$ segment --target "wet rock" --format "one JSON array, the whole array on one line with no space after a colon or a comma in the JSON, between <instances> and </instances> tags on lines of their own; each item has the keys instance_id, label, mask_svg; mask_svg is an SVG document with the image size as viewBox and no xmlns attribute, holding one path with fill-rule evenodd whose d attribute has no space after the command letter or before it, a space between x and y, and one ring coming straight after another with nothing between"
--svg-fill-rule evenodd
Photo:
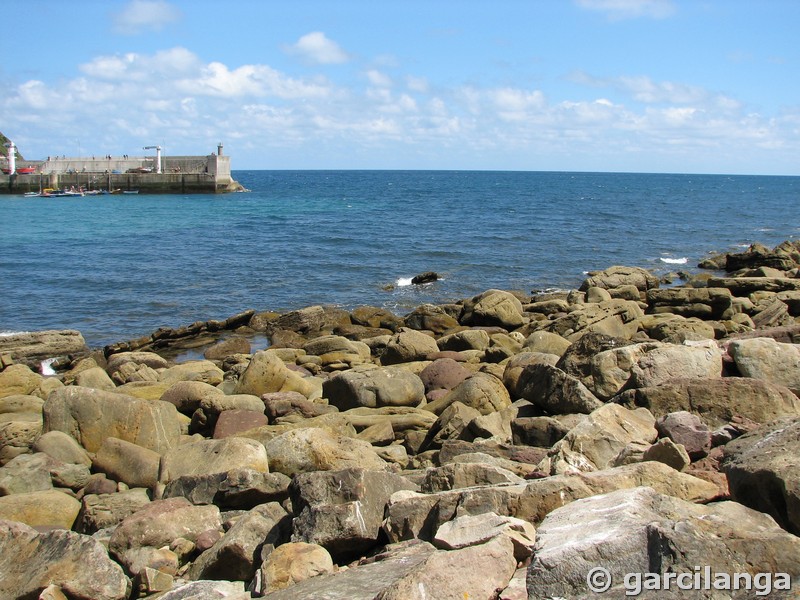
<instances>
[{"instance_id":1,"label":"wet rock","mask_svg":"<svg viewBox=\"0 0 800 600\"><path fill-rule=\"evenodd\" d=\"M251 350L250 342L246 338L239 336L233 336L220 341L205 350L204 354L204 358L208 360L222 360L231 355L236 354L249 354Z\"/></svg>"},{"instance_id":2,"label":"wet rock","mask_svg":"<svg viewBox=\"0 0 800 600\"><path fill-rule=\"evenodd\" d=\"M412 284L419 285L436 281L441 277L436 272L430 271L426 271L428 272L421 273L413 277L411 281Z\"/></svg>"},{"instance_id":3,"label":"wet rock","mask_svg":"<svg viewBox=\"0 0 800 600\"><path fill-rule=\"evenodd\" d=\"M456 318L450 314L441 307L430 304L425 304L417 307L403 319L403 324L407 327L411 329L423 331L431 331L437 334L441 334L449 330L456 328L459 324Z\"/></svg>"}]
</instances>

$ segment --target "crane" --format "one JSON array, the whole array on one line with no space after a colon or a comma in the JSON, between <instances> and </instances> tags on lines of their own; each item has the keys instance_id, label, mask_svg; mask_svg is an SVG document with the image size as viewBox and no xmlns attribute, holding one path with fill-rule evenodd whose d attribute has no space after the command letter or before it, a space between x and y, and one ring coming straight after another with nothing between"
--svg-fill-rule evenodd
<instances>
[{"instance_id":1,"label":"crane","mask_svg":"<svg viewBox=\"0 0 800 600\"><path fill-rule=\"evenodd\" d=\"M160 145L155 146L146 146L142 148L146 150L151 149L156 149L156 173L159 174L162 172L161 167L161 151L162 149Z\"/></svg>"}]
</instances>

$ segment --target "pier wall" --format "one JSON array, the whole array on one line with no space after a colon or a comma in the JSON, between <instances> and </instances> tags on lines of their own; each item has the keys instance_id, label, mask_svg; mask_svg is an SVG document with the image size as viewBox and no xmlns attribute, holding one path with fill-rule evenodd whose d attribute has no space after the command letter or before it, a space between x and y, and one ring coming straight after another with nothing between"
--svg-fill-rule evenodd
<instances>
[{"instance_id":1,"label":"pier wall","mask_svg":"<svg viewBox=\"0 0 800 600\"><path fill-rule=\"evenodd\" d=\"M155 157L49 157L44 161L22 161L17 168L34 167L36 172L28 174L0 175L0 194L23 194L29 192L38 192L46 188L59 189L113 190L138 191L142 193L222 193L240 190L241 186L231 178L230 157L213 154L205 156L172 156L162 157L160 174L156 172ZM154 172L144 173L127 173L128 169L151 168Z\"/></svg>"}]
</instances>

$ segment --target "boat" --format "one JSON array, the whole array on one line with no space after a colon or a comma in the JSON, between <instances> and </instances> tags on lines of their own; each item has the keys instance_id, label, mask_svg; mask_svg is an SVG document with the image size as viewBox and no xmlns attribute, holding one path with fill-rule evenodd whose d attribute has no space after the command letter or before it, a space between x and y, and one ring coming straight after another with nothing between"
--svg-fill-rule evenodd
<instances>
[{"instance_id":1,"label":"boat","mask_svg":"<svg viewBox=\"0 0 800 600\"><path fill-rule=\"evenodd\" d=\"M36 172L36 167L24 167L15 169L15 174L32 174ZM10 174L11 172L9 168L3 168L2 170L4 174Z\"/></svg>"}]
</instances>

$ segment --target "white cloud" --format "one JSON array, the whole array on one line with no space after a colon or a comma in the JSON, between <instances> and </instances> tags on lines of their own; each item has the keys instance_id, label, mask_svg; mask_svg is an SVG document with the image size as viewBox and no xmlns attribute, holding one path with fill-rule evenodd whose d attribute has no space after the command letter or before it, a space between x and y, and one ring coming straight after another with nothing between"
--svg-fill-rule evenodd
<instances>
[{"instance_id":1,"label":"white cloud","mask_svg":"<svg viewBox=\"0 0 800 600\"><path fill-rule=\"evenodd\" d=\"M317 31L309 33L300 37L298 41L292 45L285 47L286 51L291 54L295 55L312 64L326 65L331 64L341 64L349 61L350 57L336 42L330 39L322 32Z\"/></svg>"},{"instance_id":2,"label":"white cloud","mask_svg":"<svg viewBox=\"0 0 800 600\"><path fill-rule=\"evenodd\" d=\"M387 88L392 87L392 79L387 75L377 70L374 69L367 71L366 75L371 85L378 87Z\"/></svg>"},{"instance_id":3,"label":"white cloud","mask_svg":"<svg viewBox=\"0 0 800 600\"><path fill-rule=\"evenodd\" d=\"M576 4L582 8L604 13L612 20L620 20L645 17L659 19L667 18L676 12L675 6L671 0L575 0Z\"/></svg>"},{"instance_id":4,"label":"white cloud","mask_svg":"<svg viewBox=\"0 0 800 600\"><path fill-rule=\"evenodd\" d=\"M153 140L164 140L174 153L193 154L220 140L232 142L228 149L236 158L236 168L264 168L273 164L255 164L269 154L283 161L290 153L295 162L286 168L320 168L352 161L351 167L390 166L394 156L424 156L418 167L463 166L480 168L482 160L495 160L484 167L503 166L500 161L534 157L586 155L590 148L597 157L615 153L621 166L627 159L638 165L646 155L657 168L665 151L677 157L681 148L686 149L684 161L691 166L693 148L709 157L709 150L751 156L756 148L795 157L800 149L800 106L776 116L747 113L737 100L687 83L658 81L644 76L600 78L581 73L572 78L589 88L572 88L569 94L553 97L554 92L520 86L430 86L426 80L400 72L392 78L377 69L365 72L369 85L363 79L337 85L317 73L302 79L264 64L232 65L217 61L208 63L182 47L151 54L128 54L98 57L81 66L78 78L51 81L33 80L8 88L0 97L0 122L22 122L42 140L41 155L74 152L74 139L85 139L87 131L97 132L91 152L130 152ZM523 166L530 163L510 163L506 167Z\"/></svg>"},{"instance_id":5,"label":"white cloud","mask_svg":"<svg viewBox=\"0 0 800 600\"><path fill-rule=\"evenodd\" d=\"M114 29L119 33L126 34L137 34L149 30L158 31L170 24L179 20L182 16L179 10L164 0L131 0L120 12L113 16Z\"/></svg>"}]
</instances>

